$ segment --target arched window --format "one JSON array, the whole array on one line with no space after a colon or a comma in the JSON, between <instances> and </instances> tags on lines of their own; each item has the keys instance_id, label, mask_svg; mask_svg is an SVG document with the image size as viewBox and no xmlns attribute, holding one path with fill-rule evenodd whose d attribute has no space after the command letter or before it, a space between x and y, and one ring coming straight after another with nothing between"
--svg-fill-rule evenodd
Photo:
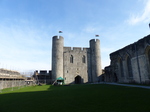
<instances>
[{"instance_id":1,"label":"arched window","mask_svg":"<svg viewBox=\"0 0 150 112\"><path fill-rule=\"evenodd\" d=\"M123 66L122 59L119 60L120 69L121 77L124 77L123 68Z\"/></svg>"},{"instance_id":2,"label":"arched window","mask_svg":"<svg viewBox=\"0 0 150 112\"><path fill-rule=\"evenodd\" d=\"M133 77L132 70L131 60L129 56L127 58L127 63L128 75L129 77Z\"/></svg>"},{"instance_id":3,"label":"arched window","mask_svg":"<svg viewBox=\"0 0 150 112\"><path fill-rule=\"evenodd\" d=\"M150 65L150 49L148 52L148 58L149 60L148 59Z\"/></svg>"},{"instance_id":4,"label":"arched window","mask_svg":"<svg viewBox=\"0 0 150 112\"><path fill-rule=\"evenodd\" d=\"M73 63L73 56L71 55L70 59L70 63Z\"/></svg>"},{"instance_id":5,"label":"arched window","mask_svg":"<svg viewBox=\"0 0 150 112\"><path fill-rule=\"evenodd\" d=\"M84 54L82 57L82 63L86 63L86 58Z\"/></svg>"}]
</instances>

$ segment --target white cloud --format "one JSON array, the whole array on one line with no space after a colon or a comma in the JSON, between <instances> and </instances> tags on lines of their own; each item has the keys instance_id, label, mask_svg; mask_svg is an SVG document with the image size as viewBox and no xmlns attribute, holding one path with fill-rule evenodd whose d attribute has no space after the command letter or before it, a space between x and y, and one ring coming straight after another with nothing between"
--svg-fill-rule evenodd
<instances>
[{"instance_id":1,"label":"white cloud","mask_svg":"<svg viewBox=\"0 0 150 112\"><path fill-rule=\"evenodd\" d=\"M91 26L89 26L85 28L84 31L90 33L92 33L96 31L97 29Z\"/></svg>"},{"instance_id":2,"label":"white cloud","mask_svg":"<svg viewBox=\"0 0 150 112\"><path fill-rule=\"evenodd\" d=\"M137 24L141 22L150 22L150 0L146 0L145 5L142 11L143 12L139 11L140 12L142 13L132 14L131 16L129 20L128 19L128 23L133 25Z\"/></svg>"},{"instance_id":3,"label":"white cloud","mask_svg":"<svg viewBox=\"0 0 150 112\"><path fill-rule=\"evenodd\" d=\"M83 28L83 32L88 33L97 33L101 31L101 30L100 26L97 26L97 24L90 24L84 27L86 28Z\"/></svg>"}]
</instances>

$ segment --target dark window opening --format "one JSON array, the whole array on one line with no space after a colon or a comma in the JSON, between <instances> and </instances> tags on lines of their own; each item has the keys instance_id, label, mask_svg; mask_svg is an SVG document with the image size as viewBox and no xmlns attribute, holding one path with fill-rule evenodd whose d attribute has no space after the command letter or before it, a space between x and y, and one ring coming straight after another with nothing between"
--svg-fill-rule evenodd
<instances>
[{"instance_id":1,"label":"dark window opening","mask_svg":"<svg viewBox=\"0 0 150 112\"><path fill-rule=\"evenodd\" d=\"M70 63L73 63L73 56L71 55L70 59Z\"/></svg>"},{"instance_id":2,"label":"dark window opening","mask_svg":"<svg viewBox=\"0 0 150 112\"><path fill-rule=\"evenodd\" d=\"M83 54L82 61L84 63L86 63L86 58Z\"/></svg>"},{"instance_id":3,"label":"dark window opening","mask_svg":"<svg viewBox=\"0 0 150 112\"><path fill-rule=\"evenodd\" d=\"M121 77L124 77L123 68L123 64L121 58L120 61L120 69Z\"/></svg>"},{"instance_id":4,"label":"dark window opening","mask_svg":"<svg viewBox=\"0 0 150 112\"><path fill-rule=\"evenodd\" d=\"M131 60L129 56L127 58L127 62L128 74L129 77L133 77L132 70Z\"/></svg>"}]
</instances>

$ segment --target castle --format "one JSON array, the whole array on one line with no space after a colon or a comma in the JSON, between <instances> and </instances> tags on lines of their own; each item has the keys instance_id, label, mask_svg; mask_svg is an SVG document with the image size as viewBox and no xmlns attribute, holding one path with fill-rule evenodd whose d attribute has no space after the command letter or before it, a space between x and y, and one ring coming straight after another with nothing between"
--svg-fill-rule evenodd
<instances>
[{"instance_id":1,"label":"castle","mask_svg":"<svg viewBox=\"0 0 150 112\"><path fill-rule=\"evenodd\" d=\"M105 67L105 75L104 73L105 81L108 82L112 82L129 83L143 83L150 84L150 35L147 36L125 47L110 54L110 57L111 61L110 66Z\"/></svg>"},{"instance_id":2,"label":"castle","mask_svg":"<svg viewBox=\"0 0 150 112\"><path fill-rule=\"evenodd\" d=\"M61 36L54 36L52 42L52 78L53 82L60 79L64 80L65 84L76 84L94 82L98 82L98 77L102 74L101 65L100 46L100 40L98 39L95 40L95 39L90 40L90 46L89 48L73 47L74 48L68 47L64 47L64 38Z\"/></svg>"}]
</instances>

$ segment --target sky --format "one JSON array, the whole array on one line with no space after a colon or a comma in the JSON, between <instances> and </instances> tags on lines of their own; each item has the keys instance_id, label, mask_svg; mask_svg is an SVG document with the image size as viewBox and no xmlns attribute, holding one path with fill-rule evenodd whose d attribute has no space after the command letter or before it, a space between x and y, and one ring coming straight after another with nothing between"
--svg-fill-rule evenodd
<instances>
[{"instance_id":1,"label":"sky","mask_svg":"<svg viewBox=\"0 0 150 112\"><path fill-rule=\"evenodd\" d=\"M0 68L3 68L20 71L22 72L36 70L51 70L51 61L52 39L53 36L58 35L58 31L63 31L60 35L64 37L64 46L77 47L89 47L89 40L95 38L100 39L101 58L102 64L102 69L106 66L110 65L110 61L109 54L113 52L137 41L145 36L149 35L150 31L149 27L150 17L150 0L0 0ZM99 35L99 37L95 37L95 35Z\"/></svg>"}]
</instances>

